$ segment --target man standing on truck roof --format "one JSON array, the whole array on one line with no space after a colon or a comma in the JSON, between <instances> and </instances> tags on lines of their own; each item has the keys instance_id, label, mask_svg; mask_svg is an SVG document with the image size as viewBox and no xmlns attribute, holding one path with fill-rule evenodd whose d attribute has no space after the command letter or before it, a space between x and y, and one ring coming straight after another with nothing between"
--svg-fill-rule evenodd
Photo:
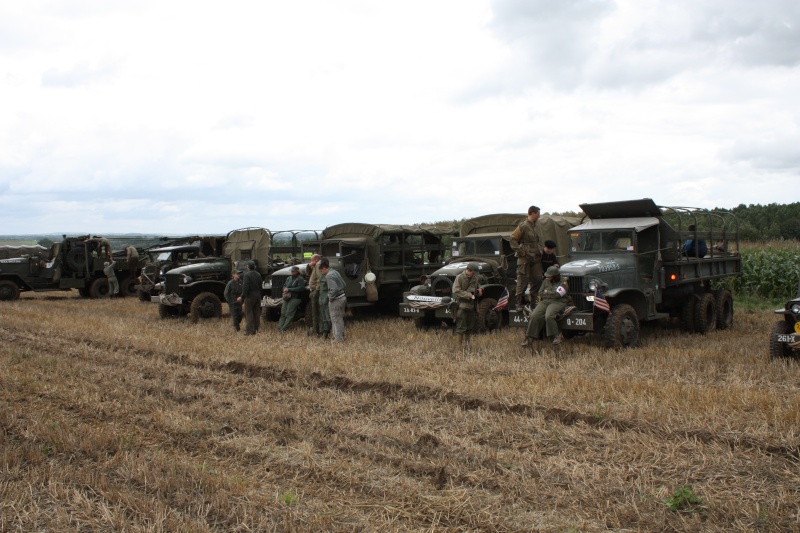
<instances>
[{"instance_id":1,"label":"man standing on truck roof","mask_svg":"<svg viewBox=\"0 0 800 533\"><path fill-rule=\"evenodd\" d=\"M261 275L256 269L255 261L248 261L247 266L247 272L243 275L242 290L242 295L236 300L243 303L246 323L245 335L255 335L260 327L262 278Z\"/></svg>"},{"instance_id":2,"label":"man standing on truck roof","mask_svg":"<svg viewBox=\"0 0 800 533\"><path fill-rule=\"evenodd\" d=\"M475 302L478 297L482 295L482 290L479 286L479 282L477 274L479 267L478 263L470 262L464 271L456 276L453 284L452 293L458 305L455 318L456 326L456 332L459 336L459 348L469 350L470 348L470 335L475 326L476 314Z\"/></svg>"},{"instance_id":3,"label":"man standing on truck roof","mask_svg":"<svg viewBox=\"0 0 800 533\"><path fill-rule=\"evenodd\" d=\"M537 230L536 223L540 216L540 209L536 206L529 206L527 220L518 226L511 235L511 247L516 251L517 261L516 309L521 312L524 302L524 295L527 284L531 284L530 294L532 299L537 294L543 279L542 254L543 250Z\"/></svg>"}]
</instances>

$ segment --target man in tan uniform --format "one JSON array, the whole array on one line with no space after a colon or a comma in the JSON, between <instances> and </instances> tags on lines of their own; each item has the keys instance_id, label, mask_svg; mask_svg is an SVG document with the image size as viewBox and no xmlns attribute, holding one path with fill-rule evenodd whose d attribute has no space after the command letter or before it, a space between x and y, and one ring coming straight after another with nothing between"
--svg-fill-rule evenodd
<instances>
[{"instance_id":1,"label":"man in tan uniform","mask_svg":"<svg viewBox=\"0 0 800 533\"><path fill-rule=\"evenodd\" d=\"M527 220L518 226L511 235L511 247L516 251L517 261L516 310L521 311L524 303L524 292L529 282L531 285L530 293L532 301L535 299L543 279L542 256L543 249L536 224L540 214L540 209L536 206L531 206L528 210Z\"/></svg>"}]
</instances>

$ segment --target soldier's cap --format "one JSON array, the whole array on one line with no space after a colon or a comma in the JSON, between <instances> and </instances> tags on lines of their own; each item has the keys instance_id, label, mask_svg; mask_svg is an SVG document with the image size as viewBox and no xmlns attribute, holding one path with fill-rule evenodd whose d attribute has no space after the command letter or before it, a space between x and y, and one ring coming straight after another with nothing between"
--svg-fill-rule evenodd
<instances>
[{"instance_id":1,"label":"soldier's cap","mask_svg":"<svg viewBox=\"0 0 800 533\"><path fill-rule=\"evenodd\" d=\"M243 270L239 269L238 269L233 272L233 273L237 275L241 275L243 274Z\"/></svg>"},{"instance_id":2,"label":"soldier's cap","mask_svg":"<svg viewBox=\"0 0 800 533\"><path fill-rule=\"evenodd\" d=\"M557 266L553 265L554 266L551 266L546 270L545 275L547 277L553 277L559 274L559 269Z\"/></svg>"},{"instance_id":3,"label":"soldier's cap","mask_svg":"<svg viewBox=\"0 0 800 533\"><path fill-rule=\"evenodd\" d=\"M550 240L546 240L544 244L547 247L553 249L551 248L556 248L557 245L555 241Z\"/></svg>"},{"instance_id":4,"label":"soldier's cap","mask_svg":"<svg viewBox=\"0 0 800 533\"><path fill-rule=\"evenodd\" d=\"M251 260L247 262L247 266L250 268L254 268L255 266L255 262Z\"/></svg>"},{"instance_id":5,"label":"soldier's cap","mask_svg":"<svg viewBox=\"0 0 800 533\"><path fill-rule=\"evenodd\" d=\"M299 266L296 265L291 267L291 271L293 272L297 271L298 273L300 270Z\"/></svg>"},{"instance_id":6,"label":"soldier's cap","mask_svg":"<svg viewBox=\"0 0 800 533\"><path fill-rule=\"evenodd\" d=\"M474 262L470 262L469 264L468 262L467 268L473 272L477 272L479 270L479 266L478 263Z\"/></svg>"}]
</instances>

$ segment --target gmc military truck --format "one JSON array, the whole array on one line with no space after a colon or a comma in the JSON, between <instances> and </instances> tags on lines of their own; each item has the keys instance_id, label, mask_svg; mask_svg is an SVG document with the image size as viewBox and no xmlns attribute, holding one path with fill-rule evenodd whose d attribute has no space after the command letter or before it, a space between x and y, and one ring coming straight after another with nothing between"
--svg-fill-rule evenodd
<instances>
[{"instance_id":1,"label":"gmc military truck","mask_svg":"<svg viewBox=\"0 0 800 533\"><path fill-rule=\"evenodd\" d=\"M714 282L741 276L741 257L738 252L738 223L731 212L694 208L657 206L652 199L642 199L580 205L588 219L569 231L569 262L561 265L561 275L568 280L569 294L576 309L559 322L566 338L585 333L595 333L603 338L606 346L612 348L634 347L638 344L640 322L680 317L683 330L701 333L732 327L734 311L731 291L715 287Z\"/></svg>"},{"instance_id":2,"label":"gmc military truck","mask_svg":"<svg viewBox=\"0 0 800 533\"><path fill-rule=\"evenodd\" d=\"M505 324L518 325L526 320L524 314L508 307L509 298L512 302L516 291L517 259L510 242L512 232L528 218L523 214L491 214L467 220L461 224L458 237L452 239L449 263L435 271L420 284L404 294L400 309L400 316L414 318L418 328L426 328L443 324L453 325L454 321L450 304L452 300L452 287L456 277L466 269L469 262L476 262L479 267L479 283L483 291L482 296L476 300L477 317L476 332L495 330ZM536 224L541 241L552 240L556 242L557 259L561 262L566 258L565 252L568 248L568 230L579 222L578 218L542 215Z\"/></svg>"},{"instance_id":3,"label":"gmc military truck","mask_svg":"<svg viewBox=\"0 0 800 533\"><path fill-rule=\"evenodd\" d=\"M311 231L270 232L267 228L250 227L231 231L225 238L222 257L207 257L188 260L189 264L165 272L164 281L158 284L159 293L150 299L159 305L159 316L163 318L190 315L194 321L221 316L224 297L224 289L231 276L233 269L244 270L248 262L253 261L265 282L265 292L269 286L269 279L275 269L284 266L284 258L275 256L276 253L299 258L301 251L301 237L316 237L318 233ZM277 245L273 247L274 237L278 237Z\"/></svg>"},{"instance_id":4,"label":"gmc military truck","mask_svg":"<svg viewBox=\"0 0 800 533\"><path fill-rule=\"evenodd\" d=\"M22 291L66 291L77 288L81 296L95 298L108 297L108 285L107 278L103 272L105 257L98 257L95 237L86 236L64 237L61 242L56 243L45 253L37 252L26 256L10 259L0 260L0 300L17 300ZM111 254L116 263L115 272L120 284L120 292L122 296L130 296L136 294L138 270L132 276L126 260L126 252L122 250Z\"/></svg>"},{"instance_id":5,"label":"gmc military truck","mask_svg":"<svg viewBox=\"0 0 800 533\"><path fill-rule=\"evenodd\" d=\"M344 223L325 228L319 240L310 240L303 243L303 255L307 257L316 252L329 260L331 269L339 271L346 285L345 292L349 309L377 309L395 314L403 293L419 282L420 277L428 275L441 266L447 249L447 239L454 235L453 227L445 225L401 225L350 223ZM271 319L278 315L283 284L290 273L290 267L274 272L271 282L271 294L261 302ZM306 264L299 266L304 273Z\"/></svg>"}]
</instances>

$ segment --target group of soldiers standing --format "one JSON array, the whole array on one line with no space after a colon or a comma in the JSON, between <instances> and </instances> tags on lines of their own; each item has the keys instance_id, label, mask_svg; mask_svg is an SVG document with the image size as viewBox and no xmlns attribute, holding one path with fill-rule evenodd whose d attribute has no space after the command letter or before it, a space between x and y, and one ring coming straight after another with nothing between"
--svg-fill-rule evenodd
<instances>
[{"instance_id":1,"label":"group of soldiers standing","mask_svg":"<svg viewBox=\"0 0 800 533\"><path fill-rule=\"evenodd\" d=\"M311 323L307 334L328 339L332 330L334 342L344 342L344 315L346 306L345 283L338 271L330 269L329 261L314 253L303 274L296 265L291 268L291 274L284 283L280 317L277 328L278 332L286 332L292 324L306 289L310 291L309 300ZM245 335L255 335L260 328L262 276L255 268L255 262L248 261L245 272L237 270L233 274L225 289L224 295L229 307L234 330L239 332L244 314L245 326Z\"/></svg>"}]
</instances>

